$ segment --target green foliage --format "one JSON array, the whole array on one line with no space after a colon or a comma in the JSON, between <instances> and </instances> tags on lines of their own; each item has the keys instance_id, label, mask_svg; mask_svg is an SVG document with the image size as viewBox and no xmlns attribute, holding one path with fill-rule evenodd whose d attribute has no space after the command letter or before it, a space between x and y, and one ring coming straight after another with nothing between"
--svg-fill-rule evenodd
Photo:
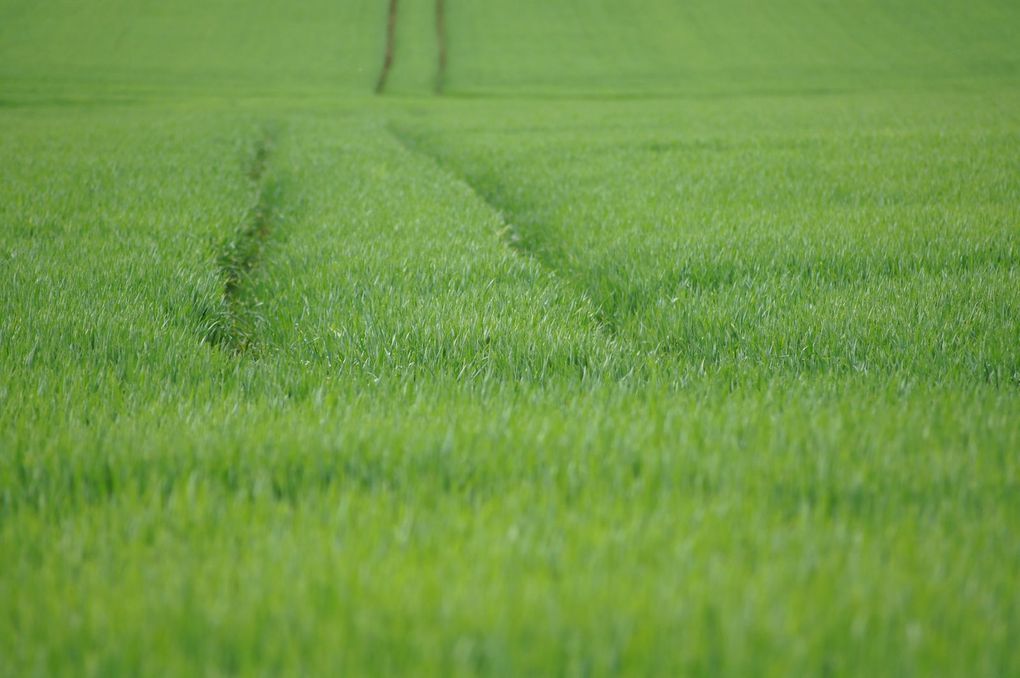
<instances>
[{"instance_id":1,"label":"green foliage","mask_svg":"<svg viewBox=\"0 0 1020 678\"><path fill-rule=\"evenodd\" d=\"M1009 2L708 2L446 2L449 67L442 98L433 96L436 47L431 3L402 1L393 71L383 97L371 97L383 49L386 2L262 2L4 3L0 14L0 674L332 673L495 674L903 674L1008 675L1020 672L1020 455L1020 94L1017 8Z\"/></svg>"}]
</instances>

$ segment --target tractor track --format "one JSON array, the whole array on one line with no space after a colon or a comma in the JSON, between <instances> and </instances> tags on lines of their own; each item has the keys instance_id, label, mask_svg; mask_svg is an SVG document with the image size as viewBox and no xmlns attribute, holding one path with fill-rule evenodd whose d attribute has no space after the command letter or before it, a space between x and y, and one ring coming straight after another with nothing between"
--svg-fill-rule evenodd
<instances>
[{"instance_id":1,"label":"tractor track","mask_svg":"<svg viewBox=\"0 0 1020 678\"><path fill-rule=\"evenodd\" d=\"M495 234L506 248L519 257L535 262L548 275L562 283L581 299L590 309L590 315L597 332L604 333L618 343L619 335L614 320L600 305L595 303L588 291L559 266L560 257L550 252L548 248L538 246L534 239L525 237L512 218L514 211L510 206L502 206L488 196L485 191L453 168L436 153L428 149L411 135L391 125L387 125L386 130L399 146L407 153L426 159L438 170L462 185L496 217L500 225Z\"/></svg>"},{"instance_id":2,"label":"tractor track","mask_svg":"<svg viewBox=\"0 0 1020 678\"><path fill-rule=\"evenodd\" d=\"M448 61L446 12L446 0L435 0L434 11L435 20L436 58L436 68L434 84L434 93L440 95L444 93ZM399 14L399 0L389 0L387 15L385 44L383 60L375 88L375 93L379 95L384 94L394 64L396 49L396 31Z\"/></svg>"},{"instance_id":3,"label":"tractor track","mask_svg":"<svg viewBox=\"0 0 1020 678\"><path fill-rule=\"evenodd\" d=\"M206 330L205 339L211 344L236 354L245 353L256 346L256 327L258 323L258 301L251 296L250 281L262 264L267 246L276 225L280 199L280 185L268 172L276 140L275 133L267 130L258 138L245 172L253 195L252 201L240 225L221 245L216 259L218 276L221 283L220 308Z\"/></svg>"},{"instance_id":4,"label":"tractor track","mask_svg":"<svg viewBox=\"0 0 1020 678\"><path fill-rule=\"evenodd\" d=\"M435 9L435 24L437 47L437 70L435 86L435 91L437 95L442 95L445 84L448 57L447 52L446 25L446 17L445 0L436 0Z\"/></svg>"},{"instance_id":5,"label":"tractor track","mask_svg":"<svg viewBox=\"0 0 1020 678\"><path fill-rule=\"evenodd\" d=\"M380 72L375 89L376 94L383 94L393 64L395 49L396 31L396 27L398 11L398 0L389 0L389 6L387 18L386 40L383 63Z\"/></svg>"}]
</instances>

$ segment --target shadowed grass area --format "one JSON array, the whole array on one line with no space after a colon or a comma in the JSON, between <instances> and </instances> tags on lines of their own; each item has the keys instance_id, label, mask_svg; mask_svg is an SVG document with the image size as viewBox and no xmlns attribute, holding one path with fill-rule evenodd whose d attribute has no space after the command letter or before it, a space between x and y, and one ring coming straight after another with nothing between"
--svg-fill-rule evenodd
<instances>
[{"instance_id":1,"label":"shadowed grass area","mask_svg":"<svg viewBox=\"0 0 1020 678\"><path fill-rule=\"evenodd\" d=\"M280 201L281 188L278 179L267 177L267 169L275 142L274 133L266 132L255 141L247 173L253 195L253 203L240 227L223 244L217 261L223 288L220 317L210 324L205 339L214 345L224 347L236 352L243 352L255 346L258 320L258 299L251 299L247 291L263 257L273 231L276 207Z\"/></svg>"}]
</instances>

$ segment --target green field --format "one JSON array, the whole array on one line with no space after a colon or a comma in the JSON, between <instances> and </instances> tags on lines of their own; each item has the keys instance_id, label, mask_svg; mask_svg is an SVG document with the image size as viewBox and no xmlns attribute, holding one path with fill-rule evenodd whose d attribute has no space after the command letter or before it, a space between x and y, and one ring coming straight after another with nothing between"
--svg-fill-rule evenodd
<instances>
[{"instance_id":1,"label":"green field","mask_svg":"<svg viewBox=\"0 0 1020 678\"><path fill-rule=\"evenodd\" d=\"M387 40L388 0L132 0L0 0L0 675L406 674L411 675L1020 675L1020 3L1010 0L484 0L445 0L446 73L438 74L434 0L399 0L392 70L376 95Z\"/></svg>"}]
</instances>

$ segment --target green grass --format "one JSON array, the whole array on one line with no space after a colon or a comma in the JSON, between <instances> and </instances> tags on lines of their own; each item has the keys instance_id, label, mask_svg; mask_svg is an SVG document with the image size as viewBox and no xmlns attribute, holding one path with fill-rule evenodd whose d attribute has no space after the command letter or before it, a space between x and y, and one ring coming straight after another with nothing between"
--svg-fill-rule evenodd
<instances>
[{"instance_id":1,"label":"green grass","mask_svg":"<svg viewBox=\"0 0 1020 678\"><path fill-rule=\"evenodd\" d=\"M443 97L436 97L432 3L402 0L394 65L384 97L372 97L385 39L386 2L260 3L0 2L0 675L221 673L1015 675L1020 667L1020 169L1020 11L1010 2L664 2L448 2L449 64Z\"/></svg>"}]
</instances>

